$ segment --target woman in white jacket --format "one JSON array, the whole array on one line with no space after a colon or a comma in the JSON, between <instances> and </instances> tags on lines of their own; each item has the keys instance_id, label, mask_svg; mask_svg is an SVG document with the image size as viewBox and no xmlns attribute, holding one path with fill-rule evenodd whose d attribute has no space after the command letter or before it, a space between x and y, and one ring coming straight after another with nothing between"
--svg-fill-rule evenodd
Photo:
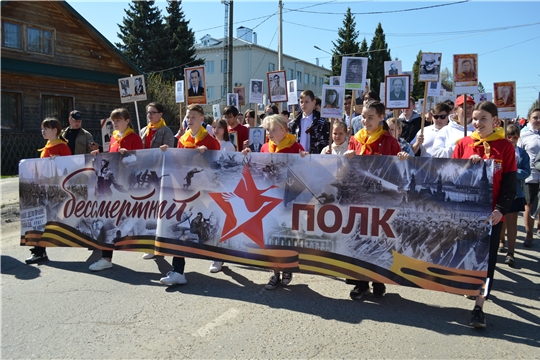
<instances>
[{"instance_id":1,"label":"woman in white jacket","mask_svg":"<svg viewBox=\"0 0 540 360\"><path fill-rule=\"evenodd\" d=\"M459 140L464 137L464 131L463 124L466 118L467 128L467 135L470 135L474 130L472 123L472 114L475 103L471 97L467 96L466 99L467 103L466 110L466 115L463 106L466 95L462 95L456 99L455 110L457 116L453 116L450 120L447 126L446 126L439 131L434 141L431 151L432 156L438 158L451 158L455 147Z\"/></svg>"}]
</instances>

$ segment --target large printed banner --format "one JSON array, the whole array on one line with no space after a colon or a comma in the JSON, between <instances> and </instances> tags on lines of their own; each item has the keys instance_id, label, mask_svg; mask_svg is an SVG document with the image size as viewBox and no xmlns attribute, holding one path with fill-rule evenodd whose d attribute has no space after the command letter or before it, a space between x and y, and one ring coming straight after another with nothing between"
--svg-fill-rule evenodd
<instances>
[{"instance_id":1,"label":"large printed banner","mask_svg":"<svg viewBox=\"0 0 540 360\"><path fill-rule=\"evenodd\" d=\"M228 262L287 271L321 274L343 278L368 279L381 282L463 294L478 294L487 273L490 226L485 221L491 212L492 161L474 165L470 161L432 158L410 158L403 161L387 156L360 156L350 159L335 155L310 155L302 159L299 155L252 153L246 157L240 153L209 151L203 154L195 150L177 149L160 150L154 149L133 152L63 157L25 160L20 163L21 245L76 247L153 252L157 254L223 260Z\"/></svg>"}]
</instances>

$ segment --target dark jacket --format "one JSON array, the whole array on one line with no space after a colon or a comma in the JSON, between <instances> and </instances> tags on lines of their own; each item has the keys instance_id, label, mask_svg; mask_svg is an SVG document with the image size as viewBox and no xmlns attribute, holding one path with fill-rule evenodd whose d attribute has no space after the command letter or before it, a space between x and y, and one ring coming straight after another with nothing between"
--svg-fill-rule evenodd
<instances>
[{"instance_id":1,"label":"dark jacket","mask_svg":"<svg viewBox=\"0 0 540 360\"><path fill-rule=\"evenodd\" d=\"M320 113L314 109L313 114L313 122L309 128L310 138L310 149L304 149L312 154L320 154L324 147L328 146L329 142L330 132L330 124L325 119L320 117ZM303 115L301 111L290 125L290 132L295 135L297 142L300 142L300 135L307 130L301 128L301 122Z\"/></svg>"}]
</instances>

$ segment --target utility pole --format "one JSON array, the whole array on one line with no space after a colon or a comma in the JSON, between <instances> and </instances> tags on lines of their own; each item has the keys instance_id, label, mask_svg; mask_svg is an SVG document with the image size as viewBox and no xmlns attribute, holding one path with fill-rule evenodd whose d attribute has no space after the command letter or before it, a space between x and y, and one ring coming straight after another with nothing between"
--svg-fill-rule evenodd
<instances>
[{"instance_id":1,"label":"utility pole","mask_svg":"<svg viewBox=\"0 0 540 360\"><path fill-rule=\"evenodd\" d=\"M228 89L228 93L233 93L233 0L230 0L229 3L230 8L229 11L229 26L228 49L228 84L227 82Z\"/></svg>"},{"instance_id":2,"label":"utility pole","mask_svg":"<svg viewBox=\"0 0 540 360\"><path fill-rule=\"evenodd\" d=\"M279 11L278 9L279 17L279 23L278 28L279 26L278 43L278 70L283 70L283 32L282 9L283 7L282 0L279 0Z\"/></svg>"}]
</instances>

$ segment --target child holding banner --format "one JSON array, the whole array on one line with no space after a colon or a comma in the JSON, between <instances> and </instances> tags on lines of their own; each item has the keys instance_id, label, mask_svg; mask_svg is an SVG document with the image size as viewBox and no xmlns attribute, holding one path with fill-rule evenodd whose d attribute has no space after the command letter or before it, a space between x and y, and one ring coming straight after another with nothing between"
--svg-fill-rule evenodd
<instances>
[{"instance_id":1,"label":"child holding banner","mask_svg":"<svg viewBox=\"0 0 540 360\"><path fill-rule=\"evenodd\" d=\"M476 297L476 303L471 315L470 325L476 328L486 328L486 323L483 308L484 303L488 296L491 289L497 257L497 252L504 213L508 213L516 194L517 170L514 146L504 137L504 128L498 127L498 111L496 105L488 101L475 105L472 117L472 123L475 129L473 133L459 141L453 153L452 158L461 159L470 159L474 165L482 160L494 159L492 214L485 220L492 223L490 239L489 256L486 282L483 287L483 293Z\"/></svg>"},{"instance_id":2,"label":"child holding banner","mask_svg":"<svg viewBox=\"0 0 540 360\"><path fill-rule=\"evenodd\" d=\"M44 148L38 149L40 152L40 158L54 158L57 156L67 156L72 155L70 148L67 144L67 140L61 135L62 127L60 122L55 118L47 118L42 122L41 131L43 138L47 140L47 142ZM33 264L48 260L45 247L36 246L30 249L32 256L25 260L26 264Z\"/></svg>"},{"instance_id":3,"label":"child holding banner","mask_svg":"<svg viewBox=\"0 0 540 360\"><path fill-rule=\"evenodd\" d=\"M268 134L269 142L264 144L261 149L260 153L277 153L300 154L302 157L309 153L303 150L304 149L300 143L296 142L296 136L288 133L288 122L283 116L274 114L265 118L264 123L264 127L267 128ZM292 281L292 272L283 272L282 274L278 271L274 270L273 274L265 287L268 290L274 290L280 282L286 286ZM244 155L252 151L248 146L242 151Z\"/></svg>"},{"instance_id":4,"label":"child holding banner","mask_svg":"<svg viewBox=\"0 0 540 360\"><path fill-rule=\"evenodd\" d=\"M135 133L130 121L130 115L127 109L121 108L117 108L110 113L110 118L113 122L114 130L109 148L109 152L119 152L123 154L127 151L138 150L143 149L143 144L139 135ZM113 250L102 250L101 252L102 258L88 267L92 271L100 271L108 268L112 268L112 260ZM97 155L100 150L94 150L91 154Z\"/></svg>"},{"instance_id":5,"label":"child holding banner","mask_svg":"<svg viewBox=\"0 0 540 360\"><path fill-rule=\"evenodd\" d=\"M385 105L377 101L368 101L364 106L362 112L362 123L363 127L350 139L349 143L348 150L344 155L351 158L357 155L397 155L400 159L404 159L408 157L407 153L402 152L398 141L387 132L388 128L385 122L383 122L385 115ZM350 291L350 297L354 300L360 300L366 295L370 293L369 281L353 280L347 279L346 283L355 285L354 289ZM373 282L373 294L378 297L384 296L386 292L385 284Z\"/></svg>"},{"instance_id":6,"label":"child holding banner","mask_svg":"<svg viewBox=\"0 0 540 360\"><path fill-rule=\"evenodd\" d=\"M341 120L333 121L332 128L332 138L333 142L329 145L324 148L321 152L321 154L333 154L342 155L347 151L348 147L348 135L347 124Z\"/></svg>"},{"instance_id":7,"label":"child holding banner","mask_svg":"<svg viewBox=\"0 0 540 360\"><path fill-rule=\"evenodd\" d=\"M204 153L207 150L220 150L221 148L219 141L208 133L208 131L202 126L204 119L204 111L201 105L193 104L187 107L186 117L188 130L179 139L177 147L187 149L197 149L200 153ZM160 283L170 286L178 284L186 284L187 282L184 272L185 266L185 258L174 256L172 263L172 270L166 274L168 275L160 279ZM189 185L194 174L192 173L188 181Z\"/></svg>"}]
</instances>

